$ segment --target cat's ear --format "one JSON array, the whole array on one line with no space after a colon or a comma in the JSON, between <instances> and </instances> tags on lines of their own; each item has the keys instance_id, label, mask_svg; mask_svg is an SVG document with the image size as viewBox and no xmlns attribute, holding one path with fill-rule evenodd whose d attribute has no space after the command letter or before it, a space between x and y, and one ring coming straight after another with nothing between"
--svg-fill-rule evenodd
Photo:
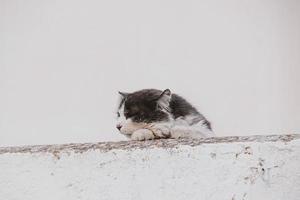
<instances>
[{"instance_id":1,"label":"cat's ear","mask_svg":"<svg viewBox=\"0 0 300 200\"><path fill-rule=\"evenodd\" d=\"M117 92L120 94L122 98L127 98L127 97L129 94L130 93L120 92L121 91Z\"/></svg>"},{"instance_id":2,"label":"cat's ear","mask_svg":"<svg viewBox=\"0 0 300 200\"><path fill-rule=\"evenodd\" d=\"M172 94L170 90L168 89L167 89L163 91L160 95L157 101L159 107L165 109L169 110L167 109L169 109L169 105L171 100L171 96Z\"/></svg>"}]
</instances>

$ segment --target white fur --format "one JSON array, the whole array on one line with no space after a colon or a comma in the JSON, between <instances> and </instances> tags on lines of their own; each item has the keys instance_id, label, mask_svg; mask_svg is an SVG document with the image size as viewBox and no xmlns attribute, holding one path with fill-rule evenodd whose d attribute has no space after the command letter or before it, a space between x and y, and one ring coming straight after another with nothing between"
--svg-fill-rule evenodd
<instances>
[{"instance_id":1,"label":"white fur","mask_svg":"<svg viewBox=\"0 0 300 200\"><path fill-rule=\"evenodd\" d=\"M209 129L208 129L204 123L205 121L203 120L196 123L194 123L196 118L199 117L194 115L190 115L183 118L179 118L174 121L174 125L171 129L171 138L176 138L174 139L183 138L203 138L212 137L216 135Z\"/></svg>"},{"instance_id":2,"label":"white fur","mask_svg":"<svg viewBox=\"0 0 300 200\"><path fill-rule=\"evenodd\" d=\"M155 137L152 131L151 131L147 129L140 129L135 131L134 131L132 135L131 134L131 139L134 140L139 140L137 141L146 140L150 140L155 138Z\"/></svg>"},{"instance_id":3,"label":"white fur","mask_svg":"<svg viewBox=\"0 0 300 200\"><path fill-rule=\"evenodd\" d=\"M178 125L173 127L172 128L170 132L171 132L171 138L177 139L180 138L202 138L213 137L214 135L214 133L210 130L203 126L199 124L195 124L197 125L187 126Z\"/></svg>"},{"instance_id":4,"label":"white fur","mask_svg":"<svg viewBox=\"0 0 300 200\"><path fill-rule=\"evenodd\" d=\"M172 123L166 122L164 123L153 123L149 124L144 128L146 128L152 131L154 135L158 138L166 138L170 137L170 132L172 125Z\"/></svg>"}]
</instances>

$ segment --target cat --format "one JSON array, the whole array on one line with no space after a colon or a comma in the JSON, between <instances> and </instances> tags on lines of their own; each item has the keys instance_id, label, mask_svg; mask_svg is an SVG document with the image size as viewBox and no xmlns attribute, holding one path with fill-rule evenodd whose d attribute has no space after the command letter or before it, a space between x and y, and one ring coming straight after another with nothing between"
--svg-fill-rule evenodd
<instances>
[{"instance_id":1,"label":"cat","mask_svg":"<svg viewBox=\"0 0 300 200\"><path fill-rule=\"evenodd\" d=\"M200 112L181 96L174 94L168 89L163 91L155 89L144 89L131 93L119 92L121 99L118 107L117 118L117 124L116 126L120 133L133 140L148 140L155 139L172 138L176 139L181 138L203 138L215 136L210 123Z\"/></svg>"}]
</instances>

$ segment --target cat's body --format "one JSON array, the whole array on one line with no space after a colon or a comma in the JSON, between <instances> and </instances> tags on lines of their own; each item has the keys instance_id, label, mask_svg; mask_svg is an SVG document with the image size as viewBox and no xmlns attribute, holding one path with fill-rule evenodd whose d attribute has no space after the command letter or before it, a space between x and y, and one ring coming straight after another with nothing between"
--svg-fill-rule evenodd
<instances>
[{"instance_id":1,"label":"cat's body","mask_svg":"<svg viewBox=\"0 0 300 200\"><path fill-rule=\"evenodd\" d=\"M193 138L214 137L210 124L204 116L198 112L196 108L195 108L183 98L176 94L171 94L169 89L162 91L154 89L146 89L131 93L121 93L121 100L118 111L118 120L117 127L122 134L134 140L145 140L159 138Z\"/></svg>"}]
</instances>

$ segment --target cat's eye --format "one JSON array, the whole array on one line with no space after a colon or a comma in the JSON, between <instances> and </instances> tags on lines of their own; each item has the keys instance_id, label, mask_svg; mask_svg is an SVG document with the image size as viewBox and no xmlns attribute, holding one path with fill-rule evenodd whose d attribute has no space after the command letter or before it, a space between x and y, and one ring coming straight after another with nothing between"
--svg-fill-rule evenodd
<instances>
[{"instance_id":1,"label":"cat's eye","mask_svg":"<svg viewBox=\"0 0 300 200\"><path fill-rule=\"evenodd\" d=\"M117 117L120 117L120 113L118 111L117 113Z\"/></svg>"},{"instance_id":2,"label":"cat's eye","mask_svg":"<svg viewBox=\"0 0 300 200\"><path fill-rule=\"evenodd\" d=\"M130 111L126 111L125 110L124 115L126 119L131 118L137 115L138 113Z\"/></svg>"}]
</instances>

